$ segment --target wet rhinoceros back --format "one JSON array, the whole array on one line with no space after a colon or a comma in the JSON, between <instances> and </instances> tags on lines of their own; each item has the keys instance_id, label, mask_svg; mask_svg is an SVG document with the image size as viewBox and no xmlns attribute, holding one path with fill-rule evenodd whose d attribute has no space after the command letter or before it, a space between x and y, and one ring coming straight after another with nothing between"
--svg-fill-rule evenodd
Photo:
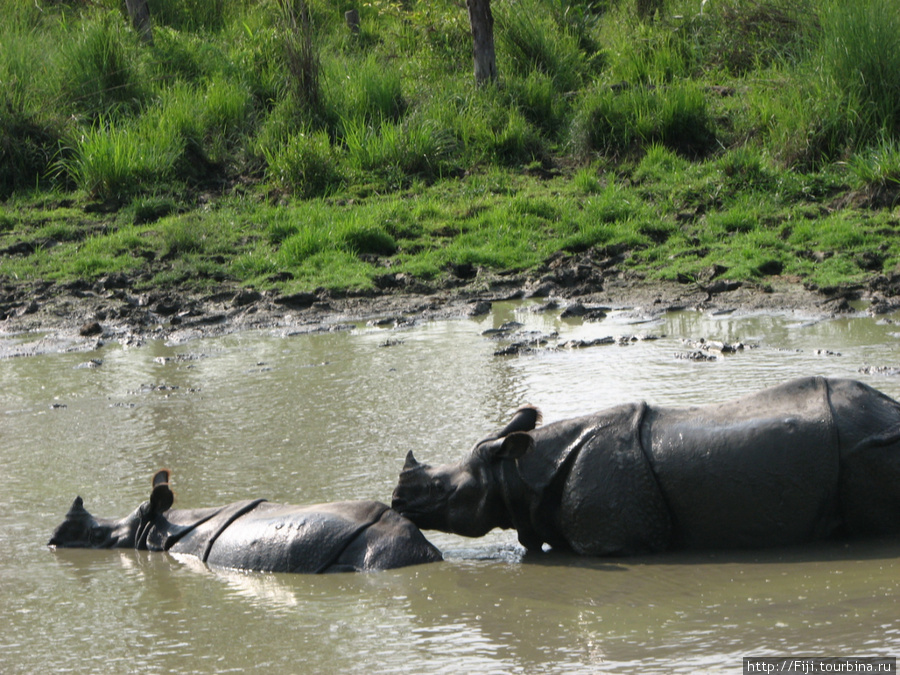
<instances>
[{"instance_id":1,"label":"wet rhinoceros back","mask_svg":"<svg viewBox=\"0 0 900 675\"><path fill-rule=\"evenodd\" d=\"M237 519L252 511L266 500L260 499L239 501L225 506L200 509L171 509L166 512L164 518L156 518L148 522L148 526L138 537L136 548L145 548L152 551L168 551L193 555L205 562L216 539Z\"/></svg>"},{"instance_id":2,"label":"wet rhinoceros back","mask_svg":"<svg viewBox=\"0 0 900 675\"><path fill-rule=\"evenodd\" d=\"M346 502L302 507L263 503L234 521L217 536L204 561L217 566L276 572L304 572L313 573L327 570L340 559L342 553L363 533L380 519L387 509L385 505L375 502Z\"/></svg>"},{"instance_id":3,"label":"wet rhinoceros back","mask_svg":"<svg viewBox=\"0 0 900 675\"><path fill-rule=\"evenodd\" d=\"M738 547L782 544L827 536L839 522L840 449L832 415L827 381L821 378L804 378L746 397L716 405L679 409L650 409L644 420L641 436L673 520L673 547Z\"/></svg>"}]
</instances>

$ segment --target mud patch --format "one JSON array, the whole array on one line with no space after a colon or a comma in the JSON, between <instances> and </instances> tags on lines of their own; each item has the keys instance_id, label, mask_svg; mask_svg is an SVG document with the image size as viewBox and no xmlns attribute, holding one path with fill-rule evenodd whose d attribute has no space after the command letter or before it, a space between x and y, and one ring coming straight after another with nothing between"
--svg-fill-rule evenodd
<instances>
[{"instance_id":1,"label":"mud patch","mask_svg":"<svg viewBox=\"0 0 900 675\"><path fill-rule=\"evenodd\" d=\"M247 330L276 330L283 335L343 329L364 322L391 328L434 320L478 316L488 312L494 302L526 298L546 298L537 311L557 311L576 320L600 321L609 311L631 309L636 317L652 317L675 309L695 309L717 314L739 311L792 311L823 318L853 311L850 301L869 298L879 306L894 307L893 297L900 296L900 275L874 277L866 287L824 289L804 287L797 279L769 278L766 284L706 284L652 281L616 268L616 261L590 252L569 256L555 256L545 267L527 275L494 274L480 268L467 280L454 277L439 287L426 284L389 285L364 292L337 294L324 290L286 294L245 288L224 283L206 293L188 289L136 290L141 279L112 274L95 282L7 284L0 294L0 358L70 351L89 352L113 341L125 347L139 347L148 340L162 340L175 344Z\"/></svg>"}]
</instances>

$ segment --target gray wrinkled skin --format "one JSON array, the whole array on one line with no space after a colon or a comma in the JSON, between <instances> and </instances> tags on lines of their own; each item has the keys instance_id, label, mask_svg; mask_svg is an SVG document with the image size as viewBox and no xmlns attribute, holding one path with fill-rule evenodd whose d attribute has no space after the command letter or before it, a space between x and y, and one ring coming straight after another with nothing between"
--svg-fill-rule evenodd
<instances>
[{"instance_id":1,"label":"gray wrinkled skin","mask_svg":"<svg viewBox=\"0 0 900 675\"><path fill-rule=\"evenodd\" d=\"M105 548L129 548L194 555L210 565L254 571L308 573L381 570L442 560L440 552L428 542L416 526L382 503L373 501L352 501L303 506L271 504L261 499L243 501L221 507L186 510L171 509L174 497L169 486L169 472L163 469L154 476L151 498L121 520L97 518L84 509L81 497L76 498L63 523L56 529L47 545L56 547Z\"/></svg>"},{"instance_id":2,"label":"gray wrinkled skin","mask_svg":"<svg viewBox=\"0 0 900 675\"><path fill-rule=\"evenodd\" d=\"M750 548L782 545L840 536L900 534L900 404L859 381L801 378L730 402L686 408L660 408L640 403L623 405L590 415L535 428L539 417L534 409L522 409L506 429L478 443L469 457L456 464L433 467L418 463L410 452L393 497L393 508L423 528L479 537L495 527L516 529L521 544L534 551L546 544L586 555L626 555L674 549Z\"/></svg>"}]
</instances>

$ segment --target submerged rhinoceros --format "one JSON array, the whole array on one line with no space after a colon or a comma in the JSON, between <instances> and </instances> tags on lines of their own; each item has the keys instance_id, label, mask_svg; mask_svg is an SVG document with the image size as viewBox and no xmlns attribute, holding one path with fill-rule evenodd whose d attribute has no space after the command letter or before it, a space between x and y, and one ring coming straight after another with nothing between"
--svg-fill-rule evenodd
<instances>
[{"instance_id":1,"label":"submerged rhinoceros","mask_svg":"<svg viewBox=\"0 0 900 675\"><path fill-rule=\"evenodd\" d=\"M459 463L432 468L417 462L410 451L393 496L393 508L424 529L436 529L468 536L482 536L494 527L517 529L520 543L528 549L539 549L545 544L587 555L624 555L673 549L773 546L843 535L900 534L900 404L861 382L818 378L798 379L744 398L702 407L663 408L636 403L536 428L540 415L532 408L521 409L506 429L477 443L470 456Z\"/></svg>"},{"instance_id":2,"label":"submerged rhinoceros","mask_svg":"<svg viewBox=\"0 0 900 675\"><path fill-rule=\"evenodd\" d=\"M441 560L441 554L412 523L381 503L372 501L352 501L303 506L272 504L262 499L241 501L221 507L185 510L171 509L174 497L169 485L169 471L161 470L153 477L151 498L121 520L96 518L84 508L81 497L76 498L63 523L56 528L48 544L55 547L122 548L190 554L211 565L258 571L308 573L381 570Z\"/></svg>"}]
</instances>

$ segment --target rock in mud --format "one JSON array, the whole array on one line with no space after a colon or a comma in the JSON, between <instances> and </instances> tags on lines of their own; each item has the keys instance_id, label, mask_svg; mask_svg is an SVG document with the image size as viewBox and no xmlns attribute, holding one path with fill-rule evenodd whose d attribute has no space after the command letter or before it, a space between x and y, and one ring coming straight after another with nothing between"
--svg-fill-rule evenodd
<instances>
[{"instance_id":1,"label":"rock in mud","mask_svg":"<svg viewBox=\"0 0 900 675\"><path fill-rule=\"evenodd\" d=\"M526 342L514 342L498 350L493 353L494 356L515 356L534 353L538 350L534 344Z\"/></svg>"},{"instance_id":2,"label":"rock in mud","mask_svg":"<svg viewBox=\"0 0 900 675\"><path fill-rule=\"evenodd\" d=\"M84 337L88 337L102 334L103 330L101 324L96 321L92 321L94 322L89 322L81 326L79 330L79 335Z\"/></svg>"},{"instance_id":3,"label":"rock in mud","mask_svg":"<svg viewBox=\"0 0 900 675\"><path fill-rule=\"evenodd\" d=\"M576 317L591 321L601 320L607 317L608 307L590 307L580 303L574 303L565 308L561 314L561 318L567 318Z\"/></svg>"},{"instance_id":4,"label":"rock in mud","mask_svg":"<svg viewBox=\"0 0 900 675\"><path fill-rule=\"evenodd\" d=\"M711 296L735 291L742 287L742 282L729 280L715 280L705 287L706 292Z\"/></svg>"},{"instance_id":5,"label":"rock in mud","mask_svg":"<svg viewBox=\"0 0 900 675\"><path fill-rule=\"evenodd\" d=\"M231 301L232 306L237 307L243 307L259 301L262 297L261 293L252 289L242 289L234 295Z\"/></svg>"},{"instance_id":6,"label":"rock in mud","mask_svg":"<svg viewBox=\"0 0 900 675\"><path fill-rule=\"evenodd\" d=\"M900 375L900 367L886 366L868 366L859 367L858 372L862 374L871 375L895 376Z\"/></svg>"},{"instance_id":7,"label":"rock in mud","mask_svg":"<svg viewBox=\"0 0 900 675\"><path fill-rule=\"evenodd\" d=\"M95 291L99 292L125 289L131 287L131 281L126 275L119 273L115 273L100 278L95 284Z\"/></svg>"},{"instance_id":8,"label":"rock in mud","mask_svg":"<svg viewBox=\"0 0 900 675\"><path fill-rule=\"evenodd\" d=\"M874 297L871 304L866 311L870 316L876 316L890 313L900 309L900 304L897 300Z\"/></svg>"},{"instance_id":9,"label":"rock in mud","mask_svg":"<svg viewBox=\"0 0 900 675\"><path fill-rule=\"evenodd\" d=\"M628 335L620 335L615 337L616 344L623 346L637 343L637 342L658 340L663 336L652 334L632 334Z\"/></svg>"},{"instance_id":10,"label":"rock in mud","mask_svg":"<svg viewBox=\"0 0 900 675\"><path fill-rule=\"evenodd\" d=\"M616 344L616 339L611 336L606 336L604 337L588 340L575 339L566 341L560 344L558 348L565 349L580 349L598 346Z\"/></svg>"},{"instance_id":11,"label":"rock in mud","mask_svg":"<svg viewBox=\"0 0 900 675\"><path fill-rule=\"evenodd\" d=\"M548 281L548 282L539 283L535 286L529 288L526 292L526 297L535 298L546 298L553 294L557 288L556 284Z\"/></svg>"},{"instance_id":12,"label":"rock in mud","mask_svg":"<svg viewBox=\"0 0 900 675\"><path fill-rule=\"evenodd\" d=\"M559 303L555 300L549 300L549 301L539 306L532 308L531 312L532 311L536 313L542 313L559 309Z\"/></svg>"},{"instance_id":13,"label":"rock in mud","mask_svg":"<svg viewBox=\"0 0 900 675\"><path fill-rule=\"evenodd\" d=\"M523 327L524 324L514 321L510 321L503 324L498 328L488 329L482 332L482 336L499 340L509 338L513 332Z\"/></svg>"},{"instance_id":14,"label":"rock in mud","mask_svg":"<svg viewBox=\"0 0 900 675\"><path fill-rule=\"evenodd\" d=\"M307 309L313 305L318 299L317 294L306 292L301 292L276 298L274 302L289 309L300 310Z\"/></svg>"},{"instance_id":15,"label":"rock in mud","mask_svg":"<svg viewBox=\"0 0 900 675\"><path fill-rule=\"evenodd\" d=\"M558 339L558 334L554 333L549 335L536 331L505 330L501 329L492 329L483 333L486 337L503 341L511 341L508 345L494 352L494 356L503 356L531 354L547 347L550 341ZM509 322L506 326L522 326L516 322Z\"/></svg>"},{"instance_id":16,"label":"rock in mud","mask_svg":"<svg viewBox=\"0 0 900 675\"><path fill-rule=\"evenodd\" d=\"M744 350L746 346L743 342L731 343L727 343L720 341L703 338L697 339L686 338L681 341L684 345L694 350L712 354L716 356L726 354L733 354Z\"/></svg>"},{"instance_id":17,"label":"rock in mud","mask_svg":"<svg viewBox=\"0 0 900 675\"><path fill-rule=\"evenodd\" d=\"M151 308L157 314L163 316L171 316L181 311L182 310L182 306L179 300L170 296L165 296L155 301Z\"/></svg>"},{"instance_id":18,"label":"rock in mud","mask_svg":"<svg viewBox=\"0 0 900 675\"><path fill-rule=\"evenodd\" d=\"M699 350L688 352L677 352L673 355L676 359L693 361L698 362L709 362L719 360L716 355L707 353Z\"/></svg>"},{"instance_id":19,"label":"rock in mud","mask_svg":"<svg viewBox=\"0 0 900 675\"><path fill-rule=\"evenodd\" d=\"M401 328L407 328L415 326L417 322L414 317L392 316L369 320L366 325L370 327L385 328L392 328L396 329Z\"/></svg>"}]
</instances>

